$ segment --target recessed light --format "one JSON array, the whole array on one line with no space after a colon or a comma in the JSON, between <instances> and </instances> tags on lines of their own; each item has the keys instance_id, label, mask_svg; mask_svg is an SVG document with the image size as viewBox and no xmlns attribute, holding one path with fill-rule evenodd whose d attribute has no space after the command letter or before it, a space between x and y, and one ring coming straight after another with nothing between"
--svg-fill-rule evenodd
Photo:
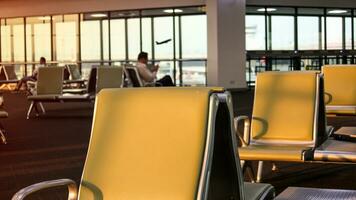
<instances>
[{"instance_id":1,"label":"recessed light","mask_svg":"<svg viewBox=\"0 0 356 200\"><path fill-rule=\"evenodd\" d=\"M347 13L347 10L331 10L327 12L330 14L338 14Z\"/></svg>"},{"instance_id":2,"label":"recessed light","mask_svg":"<svg viewBox=\"0 0 356 200\"><path fill-rule=\"evenodd\" d=\"M162 12L169 13L181 13L184 11L180 9L167 9Z\"/></svg>"},{"instance_id":3,"label":"recessed light","mask_svg":"<svg viewBox=\"0 0 356 200\"><path fill-rule=\"evenodd\" d=\"M263 12L267 11L268 12L273 12L277 10L276 8L265 8L267 9L263 8L260 8L256 10L259 12Z\"/></svg>"},{"instance_id":4,"label":"recessed light","mask_svg":"<svg viewBox=\"0 0 356 200\"><path fill-rule=\"evenodd\" d=\"M43 17L38 17L39 20L50 20L52 18L49 16L41 16Z\"/></svg>"},{"instance_id":5,"label":"recessed light","mask_svg":"<svg viewBox=\"0 0 356 200\"><path fill-rule=\"evenodd\" d=\"M89 16L96 18L107 17L107 14L101 13L94 13L96 14L92 14Z\"/></svg>"}]
</instances>

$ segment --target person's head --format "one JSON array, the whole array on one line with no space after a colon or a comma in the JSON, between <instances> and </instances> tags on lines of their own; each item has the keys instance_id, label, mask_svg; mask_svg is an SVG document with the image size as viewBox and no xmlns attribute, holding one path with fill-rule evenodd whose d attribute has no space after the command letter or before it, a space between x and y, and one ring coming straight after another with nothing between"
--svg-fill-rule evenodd
<instances>
[{"instance_id":1,"label":"person's head","mask_svg":"<svg viewBox=\"0 0 356 200\"><path fill-rule=\"evenodd\" d=\"M46 65L46 59L43 57L41 57L40 60L40 64L42 65Z\"/></svg>"},{"instance_id":2,"label":"person's head","mask_svg":"<svg viewBox=\"0 0 356 200\"><path fill-rule=\"evenodd\" d=\"M146 64L147 64L148 60L148 53L144 52L140 52L138 56L138 60L137 58L138 62L140 62Z\"/></svg>"}]
</instances>

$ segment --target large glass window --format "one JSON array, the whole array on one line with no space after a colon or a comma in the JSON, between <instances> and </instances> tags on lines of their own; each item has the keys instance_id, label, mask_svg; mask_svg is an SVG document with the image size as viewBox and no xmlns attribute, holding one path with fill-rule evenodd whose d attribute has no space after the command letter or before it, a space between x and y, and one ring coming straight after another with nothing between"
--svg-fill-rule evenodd
<instances>
[{"instance_id":1,"label":"large glass window","mask_svg":"<svg viewBox=\"0 0 356 200\"><path fill-rule=\"evenodd\" d=\"M77 49L78 39L77 35L78 25L78 15L61 15L57 16L53 16L53 25L54 37L56 54L56 60L59 61L75 61L79 58L77 58L78 47Z\"/></svg>"},{"instance_id":2,"label":"large glass window","mask_svg":"<svg viewBox=\"0 0 356 200\"><path fill-rule=\"evenodd\" d=\"M27 50L31 48L30 52L26 52L28 54L32 52L33 53L33 57L32 58L28 57L28 61L39 61L40 57L45 57L48 61L53 59L52 58L51 53L52 52L51 43L51 17L49 16L43 16L39 17L34 17L26 18L26 22L27 26L26 29L26 33L31 35L31 39L27 37L26 44L27 42Z\"/></svg>"},{"instance_id":3,"label":"large glass window","mask_svg":"<svg viewBox=\"0 0 356 200\"><path fill-rule=\"evenodd\" d=\"M3 20L1 20L1 60L4 62L13 60L12 59L11 53L12 51L11 34L11 26L6 24L6 22L3 18Z\"/></svg>"},{"instance_id":4,"label":"large glass window","mask_svg":"<svg viewBox=\"0 0 356 200\"><path fill-rule=\"evenodd\" d=\"M130 60L136 60L138 55L140 51L140 19L138 18L132 18L127 20L127 25L128 33L127 38L128 36L128 56Z\"/></svg>"},{"instance_id":5,"label":"large glass window","mask_svg":"<svg viewBox=\"0 0 356 200\"><path fill-rule=\"evenodd\" d=\"M155 55L155 59L172 59L173 57L173 17L158 17L154 18L154 39Z\"/></svg>"},{"instance_id":6,"label":"large glass window","mask_svg":"<svg viewBox=\"0 0 356 200\"><path fill-rule=\"evenodd\" d=\"M352 49L352 26L351 17L346 17L345 20L345 49Z\"/></svg>"},{"instance_id":7,"label":"large glass window","mask_svg":"<svg viewBox=\"0 0 356 200\"><path fill-rule=\"evenodd\" d=\"M204 15L197 15L195 16L182 16L181 18L182 46L182 57L185 58L203 58L207 57L207 25L206 16Z\"/></svg>"},{"instance_id":8,"label":"large glass window","mask_svg":"<svg viewBox=\"0 0 356 200\"><path fill-rule=\"evenodd\" d=\"M319 33L319 17L303 16L299 16L298 19L298 49L301 50L314 50L319 49L320 34Z\"/></svg>"},{"instance_id":9,"label":"large glass window","mask_svg":"<svg viewBox=\"0 0 356 200\"><path fill-rule=\"evenodd\" d=\"M340 17L328 17L326 18L326 22L327 44L327 49L342 49L343 45L342 44L342 37L343 39L342 32L343 34L342 25L342 18Z\"/></svg>"},{"instance_id":10,"label":"large glass window","mask_svg":"<svg viewBox=\"0 0 356 200\"><path fill-rule=\"evenodd\" d=\"M142 50L150 54L148 55L152 55L152 22L151 18L142 18Z\"/></svg>"},{"instance_id":11,"label":"large glass window","mask_svg":"<svg viewBox=\"0 0 356 200\"><path fill-rule=\"evenodd\" d=\"M294 48L294 17L292 16L272 16L271 19L271 23L272 28L271 32L272 36L272 50L293 50Z\"/></svg>"},{"instance_id":12,"label":"large glass window","mask_svg":"<svg viewBox=\"0 0 356 200\"><path fill-rule=\"evenodd\" d=\"M266 38L265 31L265 16L257 15L247 15L246 18L246 50L265 50L265 42Z\"/></svg>"},{"instance_id":13,"label":"large glass window","mask_svg":"<svg viewBox=\"0 0 356 200\"><path fill-rule=\"evenodd\" d=\"M100 24L100 20L96 20L92 19L90 20L85 18L83 19L82 17L81 26L81 59L84 60L100 60L101 58L101 47Z\"/></svg>"},{"instance_id":14,"label":"large glass window","mask_svg":"<svg viewBox=\"0 0 356 200\"><path fill-rule=\"evenodd\" d=\"M116 60L124 60L126 59L126 55L125 51L126 47L125 38L126 37L125 30L125 20L123 19L114 19L110 21L111 26L110 29L111 35L110 33L111 41L111 59Z\"/></svg>"}]
</instances>

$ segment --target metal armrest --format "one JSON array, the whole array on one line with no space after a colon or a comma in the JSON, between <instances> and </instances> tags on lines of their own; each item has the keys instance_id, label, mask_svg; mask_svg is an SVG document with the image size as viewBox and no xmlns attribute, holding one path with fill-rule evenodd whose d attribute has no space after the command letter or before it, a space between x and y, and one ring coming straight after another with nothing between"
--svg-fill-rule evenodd
<instances>
[{"instance_id":1,"label":"metal armrest","mask_svg":"<svg viewBox=\"0 0 356 200\"><path fill-rule=\"evenodd\" d=\"M20 190L12 197L12 200L22 200L29 195L33 193L44 189L60 186L67 186L68 188L68 200L76 200L78 191L77 192L77 187L76 183L72 180L68 179L60 179L56 180L46 181L31 185Z\"/></svg>"},{"instance_id":2,"label":"metal armrest","mask_svg":"<svg viewBox=\"0 0 356 200\"><path fill-rule=\"evenodd\" d=\"M237 136L240 140L242 142L242 146L248 146L250 142L250 133L249 135L250 127L250 120L248 116L239 116L234 118L234 122L235 132ZM238 128L238 124L242 121L244 121L244 129L243 138L239 132Z\"/></svg>"}]
</instances>

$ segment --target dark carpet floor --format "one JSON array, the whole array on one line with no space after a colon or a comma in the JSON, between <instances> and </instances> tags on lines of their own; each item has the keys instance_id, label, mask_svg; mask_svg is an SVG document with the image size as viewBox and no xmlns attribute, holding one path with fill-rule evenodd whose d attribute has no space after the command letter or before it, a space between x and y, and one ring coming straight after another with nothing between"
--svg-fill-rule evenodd
<instances>
[{"instance_id":1,"label":"dark carpet floor","mask_svg":"<svg viewBox=\"0 0 356 200\"><path fill-rule=\"evenodd\" d=\"M93 104L85 103L45 104L47 115L42 117L26 120L26 114L29 104L24 94L15 94L8 92L4 94L5 104L5 109L9 114L9 118L1 120L7 132L8 145L4 145L0 144L0 200L5 200L10 199L15 192L24 187L42 181L63 178L69 178L74 180L79 183L84 163L89 139L91 126L93 108ZM277 163L278 168L278 172L271 172L266 166L266 170L264 182L268 182L274 185L278 193L289 186L298 186L328 188L356 189L356 165L312 164ZM253 91L234 92L233 94L235 115L251 115L253 96ZM54 200L59 199L66 199L65 188L59 188L57 189L40 192L27 199L35 199L39 200L48 199ZM352 126L356 126L356 117L334 117L329 119L329 124L337 128L345 125Z\"/></svg>"}]
</instances>

